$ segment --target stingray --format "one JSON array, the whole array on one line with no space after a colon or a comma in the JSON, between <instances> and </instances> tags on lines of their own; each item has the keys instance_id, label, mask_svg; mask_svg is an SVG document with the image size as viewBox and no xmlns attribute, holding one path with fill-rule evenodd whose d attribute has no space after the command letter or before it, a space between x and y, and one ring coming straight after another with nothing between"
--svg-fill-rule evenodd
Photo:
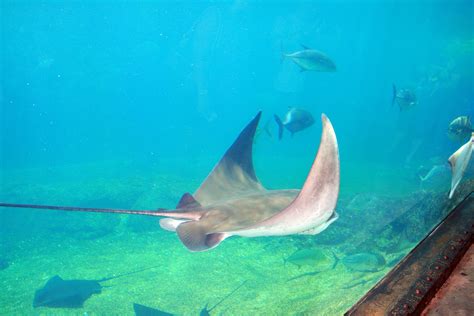
<instances>
[{"instance_id":1,"label":"stingray","mask_svg":"<svg viewBox=\"0 0 474 316\"><path fill-rule=\"evenodd\" d=\"M67 308L81 308L86 300L90 298L94 294L100 294L103 287L100 283L121 277L126 276L150 269L153 267L147 268L122 274L117 276L99 279L100 280L65 280L57 275L49 279L43 288L36 290L33 302L33 307L44 307Z\"/></svg>"},{"instance_id":2,"label":"stingray","mask_svg":"<svg viewBox=\"0 0 474 316\"><path fill-rule=\"evenodd\" d=\"M472 153L474 149L474 131L469 141L458 149L455 153L452 154L448 161L451 167L452 175L451 189L449 194L449 198L451 199L457 187L461 181L464 174L471 159Z\"/></svg>"},{"instance_id":3,"label":"stingray","mask_svg":"<svg viewBox=\"0 0 474 316\"><path fill-rule=\"evenodd\" d=\"M326 115L322 114L322 135L317 155L301 190L294 189L268 190L261 183L256 176L252 160L252 145L261 114L260 111L247 125L197 190L193 194L185 193L175 209L141 210L106 209L22 204L0 203L4 207L10 207L91 212L128 214L163 217L160 221L160 225L163 229L176 232L182 243L191 251L202 251L214 248L227 238L233 236L251 237L268 236L281 236L299 234L315 235L323 231L339 217L335 211L339 192L340 180L340 166L337 139L332 125Z\"/></svg>"}]
</instances>

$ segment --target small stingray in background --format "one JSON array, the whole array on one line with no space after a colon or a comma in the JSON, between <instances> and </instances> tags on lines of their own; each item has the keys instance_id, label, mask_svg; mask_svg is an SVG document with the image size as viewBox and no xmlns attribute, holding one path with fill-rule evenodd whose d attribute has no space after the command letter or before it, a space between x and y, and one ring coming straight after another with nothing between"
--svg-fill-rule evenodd
<instances>
[{"instance_id":1,"label":"small stingray in background","mask_svg":"<svg viewBox=\"0 0 474 316\"><path fill-rule=\"evenodd\" d=\"M145 306L140 304L134 303L133 305L134 311L136 316L173 316L173 314L165 312L160 310Z\"/></svg>"},{"instance_id":2,"label":"small stingray in background","mask_svg":"<svg viewBox=\"0 0 474 316\"><path fill-rule=\"evenodd\" d=\"M150 267L112 277L99 279L100 280L64 280L60 277L56 275L48 280L44 287L36 291L33 303L33 307L45 307L68 308L81 308L86 300L90 298L94 294L100 294L103 286L99 283L144 271L145 270L152 269L154 267Z\"/></svg>"},{"instance_id":3,"label":"small stingray in background","mask_svg":"<svg viewBox=\"0 0 474 316\"><path fill-rule=\"evenodd\" d=\"M212 307L208 309L208 304L202 309L201 310L199 315L202 316L209 316L211 311L214 309L224 301L231 296L243 286L247 281L247 280L243 282L240 285L227 295L224 297L217 303Z\"/></svg>"}]
</instances>

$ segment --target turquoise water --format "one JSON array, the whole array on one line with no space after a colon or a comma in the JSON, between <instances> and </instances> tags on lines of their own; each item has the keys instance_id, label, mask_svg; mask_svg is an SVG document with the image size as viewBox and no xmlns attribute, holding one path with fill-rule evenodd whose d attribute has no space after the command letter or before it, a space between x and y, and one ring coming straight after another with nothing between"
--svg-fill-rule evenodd
<instances>
[{"instance_id":1,"label":"turquoise water","mask_svg":"<svg viewBox=\"0 0 474 316\"><path fill-rule=\"evenodd\" d=\"M341 164L341 185L337 208L339 219L318 235L249 238L231 237L210 252L190 253L180 242L175 233L162 230L155 218L108 214L72 213L0 208L0 315L133 315L133 302L180 315L197 315L207 303L210 308L245 281L243 286L211 311L211 315L339 315L348 309L426 235L473 186L473 163L452 201L447 200L451 174L447 167L424 181L419 180L435 166L441 166L462 143L447 137L448 124L458 116L474 114L473 97L474 42L473 5L471 1L358 1L318 2L223 1L191 3L186 1L122 2L1 1L1 107L0 202L133 209L174 208L184 192L194 192L246 124L262 109L263 113L253 153L256 174L267 189L301 188L318 148L321 131L321 112L329 116L338 138ZM104 282L102 293L93 295L79 308L33 307L34 293L56 274L65 279L96 280L148 267L152 269ZM301 44L325 53L337 65L337 72L301 71L288 57L281 61L281 52L301 51ZM291 136L287 130L279 141L273 115L283 116L294 105L313 113L315 124ZM392 104L392 85L415 92L418 104L404 111ZM310 258L300 267L289 258L305 250L323 251L325 258ZM384 258L382 263L371 267L370 255ZM365 258L359 265L349 264L355 254ZM312 273L326 261L331 263L322 271ZM267 126L272 137L262 130Z\"/></svg>"}]
</instances>

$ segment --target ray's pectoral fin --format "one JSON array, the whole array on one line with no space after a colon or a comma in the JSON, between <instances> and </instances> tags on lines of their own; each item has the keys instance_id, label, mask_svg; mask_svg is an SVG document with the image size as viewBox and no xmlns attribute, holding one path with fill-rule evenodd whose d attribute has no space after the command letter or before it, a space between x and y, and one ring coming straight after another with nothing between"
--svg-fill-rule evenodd
<instances>
[{"instance_id":1,"label":"ray's pectoral fin","mask_svg":"<svg viewBox=\"0 0 474 316\"><path fill-rule=\"evenodd\" d=\"M200 251L208 250L213 248L220 244L224 239L229 236L225 233L209 233L209 224L204 221L190 221L181 224L175 229L182 243L190 250L195 252Z\"/></svg>"},{"instance_id":2,"label":"ray's pectoral fin","mask_svg":"<svg viewBox=\"0 0 474 316\"><path fill-rule=\"evenodd\" d=\"M302 189L296 198L292 201L290 205L278 213L261 222L240 230L229 232L229 234L249 237L298 234L316 234L324 230L333 222L337 219L335 208L338 199L340 180L340 169L338 145L335 132L329 119L323 113L322 117L323 129L319 149L312 167Z\"/></svg>"},{"instance_id":3,"label":"ray's pectoral fin","mask_svg":"<svg viewBox=\"0 0 474 316\"><path fill-rule=\"evenodd\" d=\"M258 179L253 166L252 155L253 146L255 133L262 113L260 111L251 122L245 127L231 146L230 146L221 159L194 194L195 199L204 205L208 205L219 200L227 199L247 193L252 192L265 190Z\"/></svg>"}]
</instances>

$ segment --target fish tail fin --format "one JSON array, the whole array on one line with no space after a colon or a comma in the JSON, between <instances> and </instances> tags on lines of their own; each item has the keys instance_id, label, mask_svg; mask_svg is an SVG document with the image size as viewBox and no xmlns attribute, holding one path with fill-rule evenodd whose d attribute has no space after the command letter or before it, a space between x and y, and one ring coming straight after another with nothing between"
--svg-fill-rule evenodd
<instances>
[{"instance_id":1,"label":"fish tail fin","mask_svg":"<svg viewBox=\"0 0 474 316\"><path fill-rule=\"evenodd\" d=\"M281 140L283 136L284 126L284 125L281 120L277 115L274 115L274 117L279 129L278 132L278 136L279 140Z\"/></svg>"},{"instance_id":2,"label":"fish tail fin","mask_svg":"<svg viewBox=\"0 0 474 316\"><path fill-rule=\"evenodd\" d=\"M392 98L392 106L393 106L396 100L397 90L395 84L392 84L392 89L393 93Z\"/></svg>"}]
</instances>

